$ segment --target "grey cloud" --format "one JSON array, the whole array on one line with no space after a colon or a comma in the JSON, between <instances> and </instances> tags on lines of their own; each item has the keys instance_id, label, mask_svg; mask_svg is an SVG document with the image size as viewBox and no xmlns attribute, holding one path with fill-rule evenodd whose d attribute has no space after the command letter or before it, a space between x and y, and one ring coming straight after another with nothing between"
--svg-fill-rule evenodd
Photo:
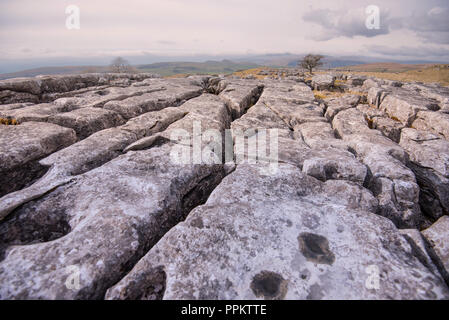
<instances>
[{"instance_id":1,"label":"grey cloud","mask_svg":"<svg viewBox=\"0 0 449 320\"><path fill-rule=\"evenodd\" d=\"M393 47L420 45L427 42L443 44L447 42L447 19L436 8L428 18L429 10L436 7L445 8L449 6L449 0L375 0L347 0L343 1L321 0L294 1L290 0L265 0L251 1L230 0L226 1L210 0L127 0L125 7L122 0L92 0L86 1L56 0L37 0L0 0L0 67L3 59L5 66L10 60L44 58L51 62L58 57L76 56L93 58L116 56L133 57L150 61L155 54L169 60L171 56L191 56L205 53L212 56L222 54L245 54L248 48L255 54L283 52L302 54L310 51L331 55L349 55L366 54L366 45L386 45ZM370 30L365 27L366 14L365 7L372 3L381 7L381 30ZM81 30L67 30L65 23L67 16L64 8L70 4L78 4L81 10ZM33 50L28 52L24 48ZM449 52L449 43L446 47Z\"/></svg>"},{"instance_id":2,"label":"grey cloud","mask_svg":"<svg viewBox=\"0 0 449 320\"><path fill-rule=\"evenodd\" d=\"M339 37L343 37L352 38L356 36L360 36L370 38L382 35L389 34L391 30L406 30L414 32L417 36L429 43L442 44L449 44L449 3L445 3L439 2L437 6L416 6L413 13L409 13L408 15L391 17L388 11L382 10L385 6L381 6L381 14L380 18L381 26L380 30L366 28L365 23L367 16L363 8L348 10L340 9L342 10L317 9L309 11L303 15L303 21L311 23L320 26L312 36L314 40L320 41L324 41Z\"/></svg>"},{"instance_id":3,"label":"grey cloud","mask_svg":"<svg viewBox=\"0 0 449 320\"><path fill-rule=\"evenodd\" d=\"M444 47L418 46L403 46L394 48L385 46L374 45L366 46L366 48L372 53L374 53L389 56L398 56L407 57L424 58L428 59L432 58L447 59L449 58L449 51Z\"/></svg>"},{"instance_id":4,"label":"grey cloud","mask_svg":"<svg viewBox=\"0 0 449 320\"><path fill-rule=\"evenodd\" d=\"M418 14L413 14L410 18L405 21L407 27L413 30L421 32L449 32L449 8L435 7L424 13Z\"/></svg>"},{"instance_id":5,"label":"grey cloud","mask_svg":"<svg viewBox=\"0 0 449 320\"><path fill-rule=\"evenodd\" d=\"M425 12L419 13L403 19L403 27L407 29L411 30L415 32L421 37L429 41L434 43L449 44L449 8L439 7L435 7Z\"/></svg>"},{"instance_id":6,"label":"grey cloud","mask_svg":"<svg viewBox=\"0 0 449 320\"><path fill-rule=\"evenodd\" d=\"M447 32L418 32L418 35L425 39L429 42L434 43L445 44L449 44L449 31Z\"/></svg>"},{"instance_id":7,"label":"grey cloud","mask_svg":"<svg viewBox=\"0 0 449 320\"><path fill-rule=\"evenodd\" d=\"M380 11L380 29L368 29L365 24L368 16L365 12L365 7L353 10L338 10L320 9L312 10L303 15L303 21L310 22L316 24L322 27L322 32L314 35L314 40L323 41L338 37L347 37L352 38L356 36L371 37L387 34L390 32L389 27L390 21L388 13Z\"/></svg>"}]
</instances>

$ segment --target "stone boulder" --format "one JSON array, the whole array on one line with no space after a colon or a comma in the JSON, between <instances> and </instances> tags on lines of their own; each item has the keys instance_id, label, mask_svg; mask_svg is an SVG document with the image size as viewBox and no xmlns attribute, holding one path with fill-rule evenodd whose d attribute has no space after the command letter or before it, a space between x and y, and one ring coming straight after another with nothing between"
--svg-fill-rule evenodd
<instances>
[{"instance_id":1,"label":"stone boulder","mask_svg":"<svg viewBox=\"0 0 449 320\"><path fill-rule=\"evenodd\" d=\"M439 108L437 103L435 100L422 97L412 93L408 90L397 88L388 93L379 105L379 108L389 115L392 119L400 121L406 126L410 126L416 118L419 111L438 110Z\"/></svg>"},{"instance_id":2,"label":"stone boulder","mask_svg":"<svg viewBox=\"0 0 449 320\"><path fill-rule=\"evenodd\" d=\"M317 74L319 75L314 75L312 78L311 85L314 90L327 90L331 89L334 85L336 78L335 76L327 74Z\"/></svg>"},{"instance_id":3,"label":"stone boulder","mask_svg":"<svg viewBox=\"0 0 449 320\"><path fill-rule=\"evenodd\" d=\"M79 139L81 140L98 131L123 124L125 121L120 115L112 111L98 108L87 107L64 113L60 113L49 117L47 121L65 127L74 129Z\"/></svg>"},{"instance_id":4,"label":"stone boulder","mask_svg":"<svg viewBox=\"0 0 449 320\"><path fill-rule=\"evenodd\" d=\"M235 119L239 118L246 112L248 108L254 105L258 100L263 90L263 84L245 85L235 84L231 82L219 95L226 103L231 112L232 118Z\"/></svg>"},{"instance_id":5,"label":"stone boulder","mask_svg":"<svg viewBox=\"0 0 449 320\"><path fill-rule=\"evenodd\" d=\"M327 106L325 117L330 121L332 121L336 114L340 113L339 112L347 109L356 107L359 103L361 99L362 98L358 95L346 95L342 97L324 99L324 101Z\"/></svg>"},{"instance_id":6,"label":"stone boulder","mask_svg":"<svg viewBox=\"0 0 449 320\"><path fill-rule=\"evenodd\" d=\"M449 141L449 114L431 111L418 111L415 121L412 123L412 127L418 130L431 132L444 138Z\"/></svg>"}]
</instances>

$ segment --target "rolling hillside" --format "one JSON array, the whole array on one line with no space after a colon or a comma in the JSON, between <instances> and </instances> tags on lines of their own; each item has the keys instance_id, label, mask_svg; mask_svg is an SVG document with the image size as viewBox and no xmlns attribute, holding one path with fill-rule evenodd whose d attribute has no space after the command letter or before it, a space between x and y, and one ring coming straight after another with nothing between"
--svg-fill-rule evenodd
<instances>
[{"instance_id":1,"label":"rolling hillside","mask_svg":"<svg viewBox=\"0 0 449 320\"><path fill-rule=\"evenodd\" d=\"M163 76L170 76L178 74L227 74L242 70L253 68L259 66L254 63L240 63L227 60L223 60L221 61L191 62L165 62L132 66L139 72L157 73ZM99 72L99 73L108 72L110 67L106 66L65 66L63 67L44 67L11 73L0 74L0 80L4 79L22 77L33 77L39 75L72 74Z\"/></svg>"},{"instance_id":2,"label":"rolling hillside","mask_svg":"<svg viewBox=\"0 0 449 320\"><path fill-rule=\"evenodd\" d=\"M179 74L227 74L242 70L256 67L256 64L246 63L237 63L227 60L220 61L192 62L165 62L146 65L139 65L135 67L142 72L156 73L162 76L169 76Z\"/></svg>"}]
</instances>

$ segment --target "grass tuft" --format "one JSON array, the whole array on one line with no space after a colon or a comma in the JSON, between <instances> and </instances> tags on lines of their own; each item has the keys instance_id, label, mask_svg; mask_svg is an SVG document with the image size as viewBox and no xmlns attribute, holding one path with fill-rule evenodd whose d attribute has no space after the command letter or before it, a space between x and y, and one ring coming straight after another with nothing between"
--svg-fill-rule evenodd
<instances>
[{"instance_id":1,"label":"grass tuft","mask_svg":"<svg viewBox=\"0 0 449 320\"><path fill-rule=\"evenodd\" d=\"M315 99L322 100L323 100L329 97L329 96L324 93L326 92L315 90L312 92L314 93Z\"/></svg>"},{"instance_id":2,"label":"grass tuft","mask_svg":"<svg viewBox=\"0 0 449 320\"><path fill-rule=\"evenodd\" d=\"M6 118L0 118L0 124L5 125L18 125L19 123L16 119Z\"/></svg>"}]
</instances>

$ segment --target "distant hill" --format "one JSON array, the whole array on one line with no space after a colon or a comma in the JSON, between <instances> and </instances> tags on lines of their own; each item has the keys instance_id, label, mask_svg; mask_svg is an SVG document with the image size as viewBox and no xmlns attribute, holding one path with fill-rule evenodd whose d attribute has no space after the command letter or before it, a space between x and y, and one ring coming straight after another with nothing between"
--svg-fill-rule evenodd
<instances>
[{"instance_id":1,"label":"distant hill","mask_svg":"<svg viewBox=\"0 0 449 320\"><path fill-rule=\"evenodd\" d=\"M286 53L282 54L275 54L257 55L240 58L233 59L233 61L244 62L252 62L260 65L274 67L296 67L298 63L305 55L301 55ZM343 66L362 64L369 62L360 58L356 59L355 57L338 57L326 56L323 60L325 68L333 68Z\"/></svg>"},{"instance_id":2,"label":"distant hill","mask_svg":"<svg viewBox=\"0 0 449 320\"><path fill-rule=\"evenodd\" d=\"M177 74L229 74L238 71L257 67L258 65L254 63L239 63L228 60L224 60L220 61L192 62L168 62L156 63L145 65L137 65L136 67L139 71L143 72L156 73L162 76L169 76Z\"/></svg>"},{"instance_id":3,"label":"distant hill","mask_svg":"<svg viewBox=\"0 0 449 320\"><path fill-rule=\"evenodd\" d=\"M0 80L5 79L21 77L32 77L40 75L45 75L68 74L77 74L93 72L97 72L101 73L106 71L107 73L108 67L102 66L66 66L62 67L44 67L25 70L17 72L0 74Z\"/></svg>"},{"instance_id":4,"label":"distant hill","mask_svg":"<svg viewBox=\"0 0 449 320\"><path fill-rule=\"evenodd\" d=\"M228 60L223 60L221 61L191 62L165 62L139 65L133 66L140 72L156 73L162 76L169 76L177 74L228 74L238 71L257 67L258 65L254 63L241 63ZM66 66L62 67L44 67L25 70L17 72L0 74L0 80L4 79L20 77L32 77L40 75L71 74L76 74L92 72L100 72L98 73L108 72L109 68L108 66Z\"/></svg>"},{"instance_id":5,"label":"distant hill","mask_svg":"<svg viewBox=\"0 0 449 320\"><path fill-rule=\"evenodd\" d=\"M352 71L359 72L404 72L408 71L417 70L430 67L435 64L404 64L398 63L384 62L382 63L377 63L361 64L355 65L343 66L337 69Z\"/></svg>"},{"instance_id":6,"label":"distant hill","mask_svg":"<svg viewBox=\"0 0 449 320\"><path fill-rule=\"evenodd\" d=\"M155 62L150 64L144 63L140 63L133 58L127 58L138 71L143 72L157 73L163 76L169 76L183 74L229 74L238 71L255 68L263 66L272 67L295 67L298 61L302 59L304 55L285 53L278 54L244 55L239 56L215 58L206 57L201 61L188 61L192 59L200 59L200 57L178 57L179 60L164 62ZM439 62L417 61L402 62L394 61L386 61L379 59L361 56L325 56L323 69L330 69L339 68L339 70L351 70L355 72L400 72L417 70L437 64ZM35 68L16 72L6 73L0 74L0 79L4 79L18 77L31 77L44 74L48 75L61 74L75 74L91 72L108 72L108 65L92 65L98 62L91 62L90 65L55 66ZM167 61L174 57L166 57ZM61 62L55 60L55 64Z\"/></svg>"},{"instance_id":7,"label":"distant hill","mask_svg":"<svg viewBox=\"0 0 449 320\"><path fill-rule=\"evenodd\" d=\"M373 64L373 66L377 64L405 64L409 65L424 64L428 65L437 64L444 64L448 61L399 61L391 59L379 58L364 56L336 56L324 55L323 64L324 62L323 69L331 69L340 67L362 65ZM280 54L249 55L242 57L236 57L230 60L238 62L253 62L263 66L278 67L295 67L298 61L302 59L305 55L286 53Z\"/></svg>"}]
</instances>

